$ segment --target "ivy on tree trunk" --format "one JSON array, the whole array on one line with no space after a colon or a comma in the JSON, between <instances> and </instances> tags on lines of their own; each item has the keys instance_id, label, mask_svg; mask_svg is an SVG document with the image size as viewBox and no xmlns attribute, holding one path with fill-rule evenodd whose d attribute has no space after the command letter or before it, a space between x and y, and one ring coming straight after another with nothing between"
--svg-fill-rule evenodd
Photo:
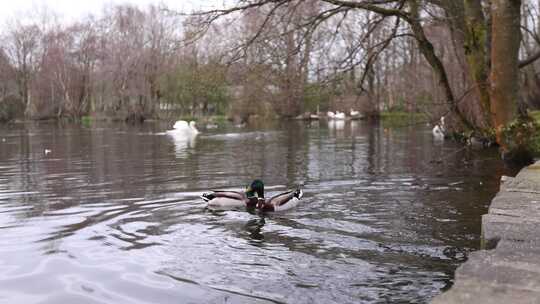
<instances>
[{"instance_id":1,"label":"ivy on tree trunk","mask_svg":"<svg viewBox=\"0 0 540 304\"><path fill-rule=\"evenodd\" d=\"M490 105L492 124L495 129L496 139L501 148L503 158L519 162L528 162L531 158L527 145L526 131L529 127L529 123L521 123L518 114L519 88L519 51L521 40L520 22L521 6L521 0L493 0L491 8L492 18L492 38L490 86Z\"/></svg>"}]
</instances>

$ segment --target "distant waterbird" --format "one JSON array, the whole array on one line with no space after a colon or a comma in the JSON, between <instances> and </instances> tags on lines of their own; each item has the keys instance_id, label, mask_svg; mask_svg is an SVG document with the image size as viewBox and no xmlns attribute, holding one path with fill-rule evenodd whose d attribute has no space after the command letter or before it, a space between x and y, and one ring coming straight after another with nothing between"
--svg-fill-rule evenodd
<instances>
[{"instance_id":1,"label":"distant waterbird","mask_svg":"<svg viewBox=\"0 0 540 304\"><path fill-rule=\"evenodd\" d=\"M339 120L345 120L346 118L346 114L344 112L336 111L334 118L334 119Z\"/></svg>"},{"instance_id":2,"label":"distant waterbird","mask_svg":"<svg viewBox=\"0 0 540 304\"><path fill-rule=\"evenodd\" d=\"M331 111L328 111L327 114L327 118L332 119L336 118L335 117L335 113Z\"/></svg>"},{"instance_id":3,"label":"distant waterbird","mask_svg":"<svg viewBox=\"0 0 540 304\"><path fill-rule=\"evenodd\" d=\"M196 127L196 123L193 121L189 122L182 120L178 120L173 126L173 130L166 130L166 134L172 137L175 142L181 141L180 142L192 140L199 134L199 132Z\"/></svg>"},{"instance_id":4,"label":"distant waterbird","mask_svg":"<svg viewBox=\"0 0 540 304\"><path fill-rule=\"evenodd\" d=\"M440 124L436 124L432 130L432 134L435 140L444 140L445 136L445 131L446 133L445 126L445 118L443 115L440 119Z\"/></svg>"},{"instance_id":5,"label":"distant waterbird","mask_svg":"<svg viewBox=\"0 0 540 304\"><path fill-rule=\"evenodd\" d=\"M178 132L182 132L187 133L193 135L195 135L199 133L198 129L196 127L196 122L191 120L188 124L188 122L183 120L179 120L178 122L177 120L173 126L173 130L171 131Z\"/></svg>"},{"instance_id":6,"label":"distant waterbird","mask_svg":"<svg viewBox=\"0 0 540 304\"><path fill-rule=\"evenodd\" d=\"M331 111L328 111L327 114L327 118L333 120L345 120L346 118L346 116L344 112L336 111L335 113Z\"/></svg>"},{"instance_id":7,"label":"distant waterbird","mask_svg":"<svg viewBox=\"0 0 540 304\"><path fill-rule=\"evenodd\" d=\"M434 138L434 139L439 140L444 140L444 133L442 129L439 125L436 125L432 130L432 134Z\"/></svg>"}]
</instances>

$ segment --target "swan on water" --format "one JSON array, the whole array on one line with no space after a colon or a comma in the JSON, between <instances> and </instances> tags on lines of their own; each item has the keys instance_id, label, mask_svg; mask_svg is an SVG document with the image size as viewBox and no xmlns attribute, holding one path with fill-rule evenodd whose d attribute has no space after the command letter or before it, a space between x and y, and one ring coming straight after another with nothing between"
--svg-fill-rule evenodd
<instances>
[{"instance_id":1,"label":"swan on water","mask_svg":"<svg viewBox=\"0 0 540 304\"><path fill-rule=\"evenodd\" d=\"M196 127L196 125L195 121L191 121L188 123L189 122L183 120L179 120L174 124L172 132L184 132L194 134L198 134L199 132Z\"/></svg>"}]
</instances>

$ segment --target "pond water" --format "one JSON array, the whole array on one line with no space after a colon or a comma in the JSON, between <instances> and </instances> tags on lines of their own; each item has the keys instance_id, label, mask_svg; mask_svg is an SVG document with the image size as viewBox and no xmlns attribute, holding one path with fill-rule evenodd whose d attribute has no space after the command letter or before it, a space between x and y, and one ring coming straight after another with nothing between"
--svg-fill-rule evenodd
<instances>
[{"instance_id":1,"label":"pond water","mask_svg":"<svg viewBox=\"0 0 540 304\"><path fill-rule=\"evenodd\" d=\"M171 126L163 123L147 123L141 126L107 124L90 127L44 123L19 124L0 127L0 303L425 303L451 285L455 268L466 259L467 253L479 247L480 219L498 188L500 175L511 174L500 161L496 151L475 151L450 143L433 142L429 128L422 126L391 128L362 122L330 123L291 122L250 129L221 128L205 131L193 140L174 138L163 132ZM209 189L243 189L255 178L263 178L268 196L300 185L304 191L304 198L299 206L283 213L263 214L243 210L209 211L198 196Z\"/></svg>"}]
</instances>

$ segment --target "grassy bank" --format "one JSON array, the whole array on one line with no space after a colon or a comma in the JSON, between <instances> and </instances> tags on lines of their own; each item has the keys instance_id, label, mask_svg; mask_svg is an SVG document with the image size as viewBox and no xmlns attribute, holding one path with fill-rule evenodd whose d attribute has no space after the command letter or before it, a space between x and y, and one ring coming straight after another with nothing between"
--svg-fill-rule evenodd
<instances>
[{"instance_id":1,"label":"grassy bank","mask_svg":"<svg viewBox=\"0 0 540 304\"><path fill-rule=\"evenodd\" d=\"M428 123L429 119L426 114L419 113L415 113L396 111L390 112L383 112L379 115L384 127L403 127L410 126Z\"/></svg>"},{"instance_id":2,"label":"grassy bank","mask_svg":"<svg viewBox=\"0 0 540 304\"><path fill-rule=\"evenodd\" d=\"M540 111L532 111L531 113L530 111L530 115L535 119L538 124L540 124Z\"/></svg>"},{"instance_id":3,"label":"grassy bank","mask_svg":"<svg viewBox=\"0 0 540 304\"><path fill-rule=\"evenodd\" d=\"M199 116L192 116L186 115L184 116L179 116L176 120L195 121L199 123L210 123L223 124L227 122L227 117L224 115L219 115Z\"/></svg>"},{"instance_id":4,"label":"grassy bank","mask_svg":"<svg viewBox=\"0 0 540 304\"><path fill-rule=\"evenodd\" d=\"M536 133L533 137L533 143L534 155L536 158L540 158L540 132L536 132ZM540 111L534 111L530 112L530 114L534 119L539 127L540 125Z\"/></svg>"}]
</instances>

